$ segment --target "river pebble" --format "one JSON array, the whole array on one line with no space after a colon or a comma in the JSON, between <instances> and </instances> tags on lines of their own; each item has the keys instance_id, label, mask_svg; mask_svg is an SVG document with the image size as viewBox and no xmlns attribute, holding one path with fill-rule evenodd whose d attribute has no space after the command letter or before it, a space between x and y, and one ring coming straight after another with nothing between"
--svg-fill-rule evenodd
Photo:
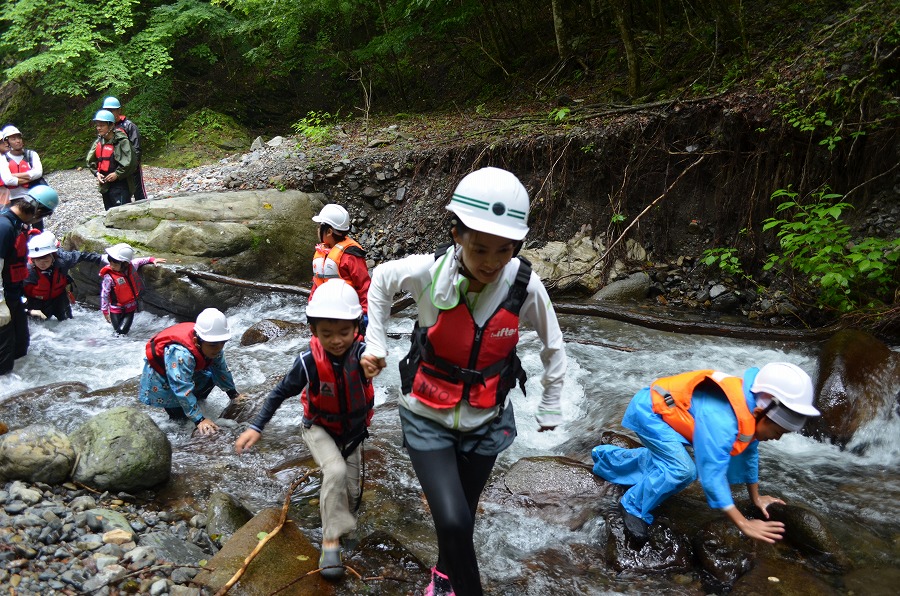
<instances>
[{"instance_id":1,"label":"river pebble","mask_svg":"<svg viewBox=\"0 0 900 596\"><path fill-rule=\"evenodd\" d=\"M203 528L205 520L193 512L157 512L129 494L97 494L70 483L59 486L12 481L0 487L0 584L10 587L17 596L69 595L78 593L111 594L126 591L161 595L186 594L200 595L208 593L191 584L199 567L184 562L185 553L209 559L213 553L212 542ZM131 528L106 527L126 524ZM152 528L147 522L148 518L155 520ZM181 559L181 564L173 563L172 558Z\"/></svg>"}]
</instances>

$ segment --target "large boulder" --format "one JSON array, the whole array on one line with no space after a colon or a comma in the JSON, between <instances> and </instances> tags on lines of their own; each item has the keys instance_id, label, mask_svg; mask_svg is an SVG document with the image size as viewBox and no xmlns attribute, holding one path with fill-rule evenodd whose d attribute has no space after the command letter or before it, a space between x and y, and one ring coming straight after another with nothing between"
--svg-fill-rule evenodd
<instances>
[{"instance_id":1,"label":"large boulder","mask_svg":"<svg viewBox=\"0 0 900 596\"><path fill-rule=\"evenodd\" d=\"M895 408L900 394L900 356L872 335L862 330L848 329L837 333L826 343L819 356L819 371L816 389L816 405L823 415L810 419L803 432L820 440L827 439L840 446L846 446L860 427Z\"/></svg>"},{"instance_id":2,"label":"large boulder","mask_svg":"<svg viewBox=\"0 0 900 596\"><path fill-rule=\"evenodd\" d=\"M76 454L67 436L58 430L50 426L34 424L8 433L0 438L0 480L22 480L52 484L60 483L66 480L75 462Z\"/></svg>"},{"instance_id":3,"label":"large boulder","mask_svg":"<svg viewBox=\"0 0 900 596\"><path fill-rule=\"evenodd\" d=\"M259 190L215 193L198 193L128 204L114 208L76 227L66 238L67 248L103 253L107 247L118 242L126 242L133 246L139 256L158 256L166 258L168 263L161 267L145 267L140 271L147 288L143 300L150 310L192 319L203 309L209 307L226 308L238 304L248 289L190 277L192 271L207 272L243 279L295 285L308 282L311 276L311 262L317 240L316 225L311 219L322 207L322 195L293 191ZM73 271L80 298L96 302L99 291L98 266L83 264Z\"/></svg>"},{"instance_id":4,"label":"large boulder","mask_svg":"<svg viewBox=\"0 0 900 596\"><path fill-rule=\"evenodd\" d=\"M172 448L168 439L148 414L132 407L117 407L97 415L69 435L78 455L78 461L72 476L73 480L101 490L122 491L130 492L155 486L167 481L171 472Z\"/></svg>"}]
</instances>

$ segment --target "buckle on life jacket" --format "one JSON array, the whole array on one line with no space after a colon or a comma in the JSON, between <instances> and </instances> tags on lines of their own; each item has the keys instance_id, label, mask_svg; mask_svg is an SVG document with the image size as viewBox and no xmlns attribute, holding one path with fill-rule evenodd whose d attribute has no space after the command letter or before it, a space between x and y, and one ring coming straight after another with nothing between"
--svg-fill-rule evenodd
<instances>
[{"instance_id":1,"label":"buckle on life jacket","mask_svg":"<svg viewBox=\"0 0 900 596\"><path fill-rule=\"evenodd\" d=\"M654 384L651 388L662 396L667 406L671 408L675 405L675 400L671 393L667 390L659 386Z\"/></svg>"},{"instance_id":2,"label":"buckle on life jacket","mask_svg":"<svg viewBox=\"0 0 900 596\"><path fill-rule=\"evenodd\" d=\"M478 370L464 368L457 365L453 365L446 371L455 378L467 384L480 384L484 387L486 384L483 372Z\"/></svg>"}]
</instances>

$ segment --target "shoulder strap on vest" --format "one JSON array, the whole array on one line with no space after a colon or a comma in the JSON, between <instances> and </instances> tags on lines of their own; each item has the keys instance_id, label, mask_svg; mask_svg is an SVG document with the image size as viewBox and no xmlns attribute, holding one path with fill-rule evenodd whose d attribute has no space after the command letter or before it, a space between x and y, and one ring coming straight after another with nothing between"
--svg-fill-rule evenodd
<instances>
[{"instance_id":1,"label":"shoulder strap on vest","mask_svg":"<svg viewBox=\"0 0 900 596\"><path fill-rule=\"evenodd\" d=\"M527 287L531 277L532 269L531 263L525 257L519 256L520 264L514 282L508 293L504 306L508 311L518 314L522 305L527 297Z\"/></svg>"}]
</instances>

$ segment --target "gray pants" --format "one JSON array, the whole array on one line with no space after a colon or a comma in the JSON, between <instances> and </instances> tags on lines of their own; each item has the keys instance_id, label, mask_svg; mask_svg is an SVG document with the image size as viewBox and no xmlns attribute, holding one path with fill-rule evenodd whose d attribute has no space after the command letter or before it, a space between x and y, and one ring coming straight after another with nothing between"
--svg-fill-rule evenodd
<instances>
[{"instance_id":1,"label":"gray pants","mask_svg":"<svg viewBox=\"0 0 900 596\"><path fill-rule=\"evenodd\" d=\"M336 540L356 529L356 517L353 511L362 495L359 483L362 443L345 460L333 438L321 426L313 425L309 428L302 427L302 436L308 447L312 456L322 472L322 479L320 497L320 513L322 521L323 540Z\"/></svg>"}]
</instances>

